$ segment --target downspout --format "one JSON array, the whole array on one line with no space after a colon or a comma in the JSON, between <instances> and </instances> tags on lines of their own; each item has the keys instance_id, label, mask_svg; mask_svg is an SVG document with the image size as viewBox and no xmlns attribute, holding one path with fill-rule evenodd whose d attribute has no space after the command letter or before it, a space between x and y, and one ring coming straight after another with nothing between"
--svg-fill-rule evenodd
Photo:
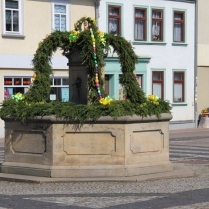
<instances>
[{"instance_id":1,"label":"downspout","mask_svg":"<svg viewBox=\"0 0 209 209\"><path fill-rule=\"evenodd\" d=\"M100 0L95 0L95 16L97 27L99 27L99 21L98 20L100 16L99 10L100 4Z\"/></svg>"},{"instance_id":2,"label":"downspout","mask_svg":"<svg viewBox=\"0 0 209 209\"><path fill-rule=\"evenodd\" d=\"M197 74L197 57L198 55L197 50L198 30L198 0L196 0L195 3L195 29L194 46L194 116L195 124L195 128L197 128L198 124L198 120L197 103L197 98L198 100L197 95L198 97L197 93L198 83L197 84L198 79Z\"/></svg>"}]
</instances>

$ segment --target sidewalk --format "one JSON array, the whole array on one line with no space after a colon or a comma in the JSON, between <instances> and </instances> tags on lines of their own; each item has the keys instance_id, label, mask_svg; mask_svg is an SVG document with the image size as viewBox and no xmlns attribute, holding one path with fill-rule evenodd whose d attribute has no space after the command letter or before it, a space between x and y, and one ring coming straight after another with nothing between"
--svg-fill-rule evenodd
<instances>
[{"instance_id":1,"label":"sidewalk","mask_svg":"<svg viewBox=\"0 0 209 209\"><path fill-rule=\"evenodd\" d=\"M170 139L175 138L189 138L187 137L196 138L194 137L201 138L209 138L209 129L205 128L190 128L188 129L182 129L170 130L169 133L169 137Z\"/></svg>"}]
</instances>

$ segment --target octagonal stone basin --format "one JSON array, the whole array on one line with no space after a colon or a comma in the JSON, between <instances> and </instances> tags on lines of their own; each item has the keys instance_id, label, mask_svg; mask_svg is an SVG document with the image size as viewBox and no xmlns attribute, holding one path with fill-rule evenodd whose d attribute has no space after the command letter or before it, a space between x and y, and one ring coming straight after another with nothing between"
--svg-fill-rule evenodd
<instances>
[{"instance_id":1,"label":"octagonal stone basin","mask_svg":"<svg viewBox=\"0 0 209 209\"><path fill-rule=\"evenodd\" d=\"M144 118L135 115L120 117L116 120L108 116L99 118L96 122L88 121L81 127L74 121L68 122L67 125L65 120L58 119L54 116L38 117L24 123L8 118L4 118L5 124L5 160L1 167L1 172L6 173L27 175L57 178L96 177L117 177L136 176L153 173L168 172L173 170L173 166L169 160L169 122L172 118L172 114L164 113L161 117L151 116Z\"/></svg>"}]
</instances>

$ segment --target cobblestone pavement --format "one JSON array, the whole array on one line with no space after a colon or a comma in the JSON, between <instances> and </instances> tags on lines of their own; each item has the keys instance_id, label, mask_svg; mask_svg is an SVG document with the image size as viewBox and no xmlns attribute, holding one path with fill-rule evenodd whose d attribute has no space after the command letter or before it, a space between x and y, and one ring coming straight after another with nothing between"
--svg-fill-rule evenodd
<instances>
[{"instance_id":1,"label":"cobblestone pavement","mask_svg":"<svg viewBox=\"0 0 209 209\"><path fill-rule=\"evenodd\" d=\"M48 208L53 209L57 208L84 209L96 208L121 209L140 209L138 208L147 209L149 208L158 209L166 208L175 209L181 208L186 209L197 209L195 208L204 209L209 208L209 164L207 165L188 164L187 166L196 172L196 177L189 178L173 179L143 182L111 182L71 183L59 183L37 184L33 184L9 182L0 181L0 209L10 208L19 209L23 209Z\"/></svg>"},{"instance_id":2,"label":"cobblestone pavement","mask_svg":"<svg viewBox=\"0 0 209 209\"><path fill-rule=\"evenodd\" d=\"M209 136L199 137L193 137L176 138L170 139L171 160L177 162L182 162L188 167L196 172L196 176L191 178L165 179L155 181L139 182L85 182L63 183L47 183L41 184L23 183L0 181L0 209L29 209L46 208L55 209L59 208L68 209L98 209L102 208L109 209L164 209L209 209L209 142Z\"/></svg>"}]
</instances>

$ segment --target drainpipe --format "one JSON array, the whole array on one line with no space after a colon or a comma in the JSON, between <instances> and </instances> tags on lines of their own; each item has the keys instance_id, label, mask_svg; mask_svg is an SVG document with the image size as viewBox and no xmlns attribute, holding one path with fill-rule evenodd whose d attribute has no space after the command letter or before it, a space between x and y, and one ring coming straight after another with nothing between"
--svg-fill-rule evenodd
<instances>
[{"instance_id":1,"label":"drainpipe","mask_svg":"<svg viewBox=\"0 0 209 209\"><path fill-rule=\"evenodd\" d=\"M195 32L194 43L195 41L194 46L194 114L195 124L195 128L197 128L198 124L198 119L199 115L198 117L197 106L197 90L198 86L197 81L198 80L197 73L197 55L198 57L197 50L197 46L198 42L197 44L198 38L198 0L196 0L195 3Z\"/></svg>"},{"instance_id":2,"label":"drainpipe","mask_svg":"<svg viewBox=\"0 0 209 209\"><path fill-rule=\"evenodd\" d=\"M95 0L95 16L97 27L99 27L99 25L98 20L100 16L99 11L100 4L100 0Z\"/></svg>"}]
</instances>

